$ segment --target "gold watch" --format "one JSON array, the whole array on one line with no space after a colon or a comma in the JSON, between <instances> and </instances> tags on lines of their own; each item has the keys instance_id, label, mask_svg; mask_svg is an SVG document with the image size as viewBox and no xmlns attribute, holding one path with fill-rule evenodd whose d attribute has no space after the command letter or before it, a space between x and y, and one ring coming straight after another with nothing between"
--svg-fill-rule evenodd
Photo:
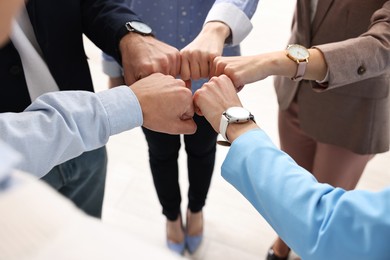
<instances>
[{"instance_id":1,"label":"gold watch","mask_svg":"<svg viewBox=\"0 0 390 260\"><path fill-rule=\"evenodd\" d=\"M310 55L308 49L305 47L301 45L297 44L292 44L287 46L286 51L287 57L297 63L297 70L295 75L291 79L295 81L299 81L302 80L306 70L307 64L309 60Z\"/></svg>"}]
</instances>

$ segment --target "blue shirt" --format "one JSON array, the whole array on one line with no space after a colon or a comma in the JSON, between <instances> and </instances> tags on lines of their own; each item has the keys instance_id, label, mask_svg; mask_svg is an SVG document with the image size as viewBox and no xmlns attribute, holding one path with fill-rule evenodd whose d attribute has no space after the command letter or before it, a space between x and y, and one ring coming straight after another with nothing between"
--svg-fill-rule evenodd
<instances>
[{"instance_id":1,"label":"blue shirt","mask_svg":"<svg viewBox=\"0 0 390 260\"><path fill-rule=\"evenodd\" d=\"M296 164L288 155L277 148L262 130L252 130L239 137L234 141L222 166L222 176L245 196L274 229L283 240L303 259L327 260L332 259L350 259L359 260L390 259L390 186L379 192L373 192L361 190L346 191L340 188L335 188L327 184L318 183L310 173Z\"/></svg>"},{"instance_id":2,"label":"blue shirt","mask_svg":"<svg viewBox=\"0 0 390 260\"><path fill-rule=\"evenodd\" d=\"M77 156L86 151L94 150L106 144L110 136L143 125L143 120L141 108L137 98L130 88L126 86L122 86L96 93L84 91L67 91L48 93L38 97L23 113L0 113L0 127L1 139L23 156L23 160L18 160L15 152L11 152L0 141L0 191L6 181L12 169L16 167L20 170L31 173L38 177L42 177L55 166Z\"/></svg>"},{"instance_id":3,"label":"blue shirt","mask_svg":"<svg viewBox=\"0 0 390 260\"><path fill-rule=\"evenodd\" d=\"M258 0L160 0L130 0L130 7L142 20L153 28L153 32L156 38L180 50L193 41L200 32L205 22L218 21L223 22L230 27L232 39L224 50L223 55L228 56L236 56L240 55L240 49L238 45L249 33L252 29L252 25L250 21L257 7ZM192 90L194 91L201 87L206 80L192 81ZM111 74L112 65L108 65L103 63L103 67L107 66L106 73ZM105 60L114 61L109 56L103 55Z\"/></svg>"}]
</instances>

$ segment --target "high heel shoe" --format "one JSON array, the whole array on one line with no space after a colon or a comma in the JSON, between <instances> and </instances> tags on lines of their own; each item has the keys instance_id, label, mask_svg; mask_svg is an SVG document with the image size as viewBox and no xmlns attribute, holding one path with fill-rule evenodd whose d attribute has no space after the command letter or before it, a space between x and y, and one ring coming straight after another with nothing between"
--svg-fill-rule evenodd
<instances>
[{"instance_id":1,"label":"high heel shoe","mask_svg":"<svg viewBox=\"0 0 390 260\"><path fill-rule=\"evenodd\" d=\"M203 215L201 215L202 221L202 230L200 234L196 235L189 235L188 230L189 225L189 221L191 212L188 209L187 214L187 222L186 220L187 225L186 229L185 240L186 246L190 254L193 254L199 247L200 246L203 239ZM199 213L202 214L202 212Z\"/></svg>"},{"instance_id":2,"label":"high heel shoe","mask_svg":"<svg viewBox=\"0 0 390 260\"><path fill-rule=\"evenodd\" d=\"M203 239L203 234L192 236L186 234L185 240L187 248L190 254L196 253L195 252L199 247Z\"/></svg>"},{"instance_id":3,"label":"high heel shoe","mask_svg":"<svg viewBox=\"0 0 390 260\"><path fill-rule=\"evenodd\" d=\"M185 250L185 240L179 243L176 243L169 240L167 240L167 247L172 251L180 255L183 255Z\"/></svg>"},{"instance_id":4,"label":"high heel shoe","mask_svg":"<svg viewBox=\"0 0 390 260\"><path fill-rule=\"evenodd\" d=\"M169 220L167 220L167 245L168 249L180 255L183 255L185 250L185 235L183 241L179 242L175 242L169 239L168 236L168 226ZM184 234L184 230L181 218L181 215L179 215L178 220L177 220L173 222L180 221L180 225L183 232ZM170 222L172 222L171 220Z\"/></svg>"},{"instance_id":5,"label":"high heel shoe","mask_svg":"<svg viewBox=\"0 0 390 260\"><path fill-rule=\"evenodd\" d=\"M268 250L266 260L288 260L290 251L288 252L287 256L283 257L277 256L272 248L272 247Z\"/></svg>"}]
</instances>

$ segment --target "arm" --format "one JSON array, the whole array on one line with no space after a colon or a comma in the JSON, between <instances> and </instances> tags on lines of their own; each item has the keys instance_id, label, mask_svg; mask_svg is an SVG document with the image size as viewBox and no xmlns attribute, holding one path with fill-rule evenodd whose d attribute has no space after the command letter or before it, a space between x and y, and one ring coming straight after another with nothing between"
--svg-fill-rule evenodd
<instances>
[{"instance_id":1,"label":"arm","mask_svg":"<svg viewBox=\"0 0 390 260\"><path fill-rule=\"evenodd\" d=\"M318 183L314 176L296 164L291 157L277 148L268 137L253 121L242 124L230 124L227 130L232 145L222 166L222 176L238 190L257 210L267 221L284 241L304 259L386 259L390 254L390 249L387 243L390 231L390 200L390 187L380 192L371 192L360 190L348 191L325 184ZM231 80L227 76L223 75L217 78L213 78L194 94L194 100L195 104L217 132L222 112L233 106L242 106Z\"/></svg>"},{"instance_id":2,"label":"arm","mask_svg":"<svg viewBox=\"0 0 390 260\"><path fill-rule=\"evenodd\" d=\"M22 113L0 113L0 130L2 134L2 139L25 157L20 166L22 170L30 172L39 177L43 176L53 167L86 151L92 150L102 146L108 141L109 136L142 125L141 109L135 96L128 87L121 87L112 91L104 91L96 94L82 91L58 92L43 95L34 102ZM128 111L135 111L132 115Z\"/></svg>"},{"instance_id":3,"label":"arm","mask_svg":"<svg viewBox=\"0 0 390 260\"><path fill-rule=\"evenodd\" d=\"M135 13L130 10L129 6L125 0L83 0L85 1L80 1L82 10L82 19L83 32L101 49L112 56L118 61L120 61L119 43L123 36L127 34L125 27L126 22L134 20L139 21L141 20Z\"/></svg>"},{"instance_id":4,"label":"arm","mask_svg":"<svg viewBox=\"0 0 390 260\"><path fill-rule=\"evenodd\" d=\"M374 13L371 26L367 32L359 37L338 42L315 46L309 50L310 56L304 79L322 81L328 73L328 89L359 81L387 73L390 66L390 1L384 4L383 8ZM296 64L286 57L285 51L274 52L244 57L218 57L214 59L214 64L210 75L217 75L226 74L232 79L236 88L242 87L243 85L264 79L269 76L274 75L284 76L291 78L294 74L296 70ZM358 68L362 66L366 67L366 71L363 75L358 73ZM344 64L352 64L347 66Z\"/></svg>"},{"instance_id":5,"label":"arm","mask_svg":"<svg viewBox=\"0 0 390 260\"><path fill-rule=\"evenodd\" d=\"M131 85L136 81L149 75L158 72L168 75L177 76L180 70L180 54L177 49L158 40L151 36L145 36L132 32L128 32L125 26L126 22L133 21L141 21L129 8L129 4L124 0L85 0L82 5L83 28L86 35L100 48L105 52L113 57L122 65L126 84Z\"/></svg>"},{"instance_id":6,"label":"arm","mask_svg":"<svg viewBox=\"0 0 390 260\"><path fill-rule=\"evenodd\" d=\"M347 192L341 189L318 183L313 176L295 163L290 157L275 146L262 130L254 130L243 135L234 141L222 167L222 176L245 196L281 237L292 248L304 259L337 259L342 258L365 259L384 259L390 254L390 250L386 243L390 229L390 221L388 217L390 206L389 201L390 187L378 193L359 190Z\"/></svg>"},{"instance_id":7,"label":"arm","mask_svg":"<svg viewBox=\"0 0 390 260\"><path fill-rule=\"evenodd\" d=\"M75 157L84 152L98 148L107 143L109 136L128 130L141 125L151 130L174 134L193 134L196 130L196 125L192 118L194 113L191 90L187 89L184 82L173 77L160 74L154 74L135 83L130 87L123 86L96 93L80 91L66 91L49 93L41 96L35 101L22 113L0 113L0 126L1 138L16 150L23 155L24 159L21 165L21 169L32 173L40 178L54 166Z\"/></svg>"},{"instance_id":8,"label":"arm","mask_svg":"<svg viewBox=\"0 0 390 260\"><path fill-rule=\"evenodd\" d=\"M193 41L181 50L181 76L183 80L205 78L209 77L211 65L215 57L222 55L223 48L226 44L231 45L237 45L248 35L252 28L250 20L256 9L258 1L252 0L239 1L225 0L217 0L210 10L201 31Z\"/></svg>"}]
</instances>

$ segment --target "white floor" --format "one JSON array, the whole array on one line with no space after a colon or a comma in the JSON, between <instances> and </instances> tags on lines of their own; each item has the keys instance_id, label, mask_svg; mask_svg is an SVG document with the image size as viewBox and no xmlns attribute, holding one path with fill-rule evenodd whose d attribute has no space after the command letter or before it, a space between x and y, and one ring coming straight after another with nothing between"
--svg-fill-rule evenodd
<instances>
[{"instance_id":1,"label":"white floor","mask_svg":"<svg viewBox=\"0 0 390 260\"><path fill-rule=\"evenodd\" d=\"M148 241L157 246L165 247L165 220L162 214L153 185L148 163L147 146L141 129L135 129L111 138L108 144L109 158L109 168L105 201L103 221L112 225L117 226ZM187 259L227 260L232 259L248 260L253 259L264 259L267 250L272 243L276 236L273 230L245 199L225 181L220 177L220 166L228 149L224 147L218 147L215 170L206 206L204 210L205 222L205 236L203 244L197 253L191 256L187 254L182 258ZM263 52L283 49L288 39L291 18L295 1L275 0L262 0L253 19L254 29L242 44L243 56ZM276 99L271 78L247 86L240 93L243 104L254 113L260 126L278 143L276 119L277 109ZM370 162L359 184L359 188L378 190L390 182L390 156L388 152L377 156ZM86 39L87 52L90 58L90 63L96 90L100 91L106 88L107 78L101 73L100 58L100 51ZM186 208L186 194L188 185L186 167L186 152L181 151L179 162L180 170L180 179L183 200L182 209Z\"/></svg>"}]
</instances>

